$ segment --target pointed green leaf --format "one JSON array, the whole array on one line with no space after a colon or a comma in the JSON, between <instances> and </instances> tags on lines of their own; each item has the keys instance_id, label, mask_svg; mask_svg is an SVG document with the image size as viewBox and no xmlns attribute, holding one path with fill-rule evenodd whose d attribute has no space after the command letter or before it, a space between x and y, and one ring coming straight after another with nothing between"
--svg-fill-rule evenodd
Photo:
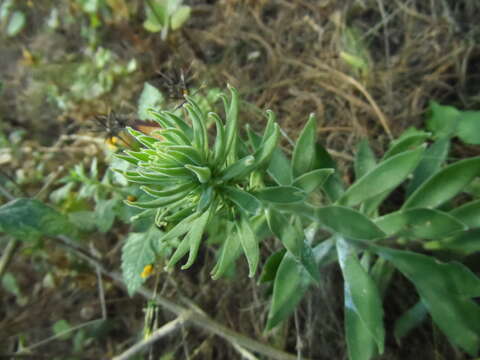
<instances>
[{"instance_id":1,"label":"pointed green leaf","mask_svg":"<svg viewBox=\"0 0 480 360\"><path fill-rule=\"evenodd\" d=\"M418 131L406 136L401 137L395 141L392 142L390 147L388 151L384 154L383 161L405 151L412 150L419 146L425 142L425 140L429 138L431 134L423 132L418 132Z\"/></svg>"},{"instance_id":2,"label":"pointed green leaf","mask_svg":"<svg viewBox=\"0 0 480 360\"><path fill-rule=\"evenodd\" d=\"M287 249L295 258L299 259L301 255L301 250L304 236L301 228L292 224L286 216L279 212L272 209L270 209L266 212L268 225L273 234L278 238Z\"/></svg>"},{"instance_id":3,"label":"pointed green leaf","mask_svg":"<svg viewBox=\"0 0 480 360\"><path fill-rule=\"evenodd\" d=\"M342 235L347 238L369 240L375 240L384 237L385 233L373 222L365 216L357 211L346 207L336 206L326 206L316 210L315 214L320 224L326 226L329 230Z\"/></svg>"},{"instance_id":4,"label":"pointed green leaf","mask_svg":"<svg viewBox=\"0 0 480 360\"><path fill-rule=\"evenodd\" d=\"M232 164L226 168L221 172L219 176L222 181L228 181L236 178L241 179L250 173L256 166L255 161L255 156L249 155Z\"/></svg>"},{"instance_id":5,"label":"pointed green leaf","mask_svg":"<svg viewBox=\"0 0 480 360\"><path fill-rule=\"evenodd\" d=\"M445 237L455 232L465 230L466 226L455 218L447 213L432 209L424 208L418 208L414 209L409 209L392 213L375 220L376 225L389 236L396 234L407 237L425 239L435 239Z\"/></svg>"},{"instance_id":6,"label":"pointed green leaf","mask_svg":"<svg viewBox=\"0 0 480 360\"><path fill-rule=\"evenodd\" d=\"M258 264L260 256L260 252L258 242L254 233L247 219L242 215L240 222L237 226L238 235L245 255L247 259L249 267L249 277L254 277Z\"/></svg>"},{"instance_id":7,"label":"pointed green leaf","mask_svg":"<svg viewBox=\"0 0 480 360\"><path fill-rule=\"evenodd\" d=\"M447 157L449 151L450 145L450 139L447 137L438 140L434 143L426 150L422 159L413 174L413 177L407 188L407 197L420 186L420 185L437 172L439 171L442 165L445 161Z\"/></svg>"},{"instance_id":8,"label":"pointed green leaf","mask_svg":"<svg viewBox=\"0 0 480 360\"><path fill-rule=\"evenodd\" d=\"M476 177L480 175L480 157L474 157L456 162L446 167L424 182L407 200L403 205L403 209L421 207L434 208L439 206L459 193Z\"/></svg>"},{"instance_id":9,"label":"pointed green leaf","mask_svg":"<svg viewBox=\"0 0 480 360\"><path fill-rule=\"evenodd\" d=\"M363 139L359 144L357 149L356 154L354 165L355 173L355 178L359 179L373 169L376 165L376 159L375 155L370 147L367 139Z\"/></svg>"},{"instance_id":10,"label":"pointed green leaf","mask_svg":"<svg viewBox=\"0 0 480 360\"><path fill-rule=\"evenodd\" d=\"M272 133L265 141L260 148L255 154L256 161L255 165L258 167L262 167L267 164L268 164L272 157L274 152L277 147L280 134L279 126L274 123Z\"/></svg>"},{"instance_id":11,"label":"pointed green leaf","mask_svg":"<svg viewBox=\"0 0 480 360\"><path fill-rule=\"evenodd\" d=\"M300 176L309 171L314 170L314 166L316 158L315 150L316 132L316 123L317 121L313 114L311 114L308 121L297 140L294 150L292 158L292 163L293 173L295 177Z\"/></svg>"},{"instance_id":12,"label":"pointed green leaf","mask_svg":"<svg viewBox=\"0 0 480 360\"><path fill-rule=\"evenodd\" d=\"M290 203L299 202L304 200L306 194L299 188L291 186L274 186L272 187L267 187L255 192L254 195L257 198L261 200L276 203Z\"/></svg>"},{"instance_id":13,"label":"pointed green leaf","mask_svg":"<svg viewBox=\"0 0 480 360\"><path fill-rule=\"evenodd\" d=\"M232 202L238 206L243 210L253 215L257 214L260 210L262 206L261 202L257 198L251 194L245 191L231 187L227 186L222 188L223 191Z\"/></svg>"},{"instance_id":14,"label":"pointed green leaf","mask_svg":"<svg viewBox=\"0 0 480 360\"><path fill-rule=\"evenodd\" d=\"M270 255L267 259L263 267L262 272L260 276L259 283L265 283L270 282L274 280L279 267L282 260L286 252L286 249L281 249Z\"/></svg>"},{"instance_id":15,"label":"pointed green leaf","mask_svg":"<svg viewBox=\"0 0 480 360\"><path fill-rule=\"evenodd\" d=\"M229 85L229 89L231 93L231 99L229 105L223 96L222 98L224 101L226 116L226 147L225 154L231 164L236 160L236 148L238 133L238 110L239 100L238 91ZM227 159L222 158L221 164Z\"/></svg>"},{"instance_id":16,"label":"pointed green leaf","mask_svg":"<svg viewBox=\"0 0 480 360\"><path fill-rule=\"evenodd\" d=\"M162 190L158 190L151 187L145 186L140 186L141 189L146 193L152 196L157 197L165 197L174 195L179 193L180 192L184 192L188 190L192 190L197 186L196 184L188 183L180 183L182 184L177 184L172 186L164 187L162 187Z\"/></svg>"},{"instance_id":17,"label":"pointed green leaf","mask_svg":"<svg viewBox=\"0 0 480 360\"><path fill-rule=\"evenodd\" d=\"M383 353L384 349L385 332L383 324L383 311L380 294L375 283L361 265L355 253L349 244L341 237L337 237L337 247L338 257L345 283L345 309L347 316L347 321L346 326L349 346L353 346L353 349L349 349L350 359L368 359L371 354L371 348L367 345L362 349L358 343L358 337L363 337L367 344L373 339L376 343L379 353Z\"/></svg>"},{"instance_id":18,"label":"pointed green leaf","mask_svg":"<svg viewBox=\"0 0 480 360\"><path fill-rule=\"evenodd\" d=\"M291 253L287 252L283 258L277 271L274 283L272 299L267 322L266 329L270 330L290 315L303 297L310 283L311 278L305 269L294 257Z\"/></svg>"},{"instance_id":19,"label":"pointed green leaf","mask_svg":"<svg viewBox=\"0 0 480 360\"><path fill-rule=\"evenodd\" d=\"M202 237L206 226L210 216L211 212L210 208L206 211L193 222L191 228L189 232L186 236L188 238L189 250L189 256L187 262L180 269L188 269L194 262L197 256Z\"/></svg>"},{"instance_id":20,"label":"pointed green leaf","mask_svg":"<svg viewBox=\"0 0 480 360\"><path fill-rule=\"evenodd\" d=\"M368 199L392 190L404 181L407 177L415 168L419 162L425 147L404 152L392 157L387 160L382 162L369 172L359 179L342 195L338 201L339 205L354 206Z\"/></svg>"},{"instance_id":21,"label":"pointed green leaf","mask_svg":"<svg viewBox=\"0 0 480 360\"><path fill-rule=\"evenodd\" d=\"M289 159L285 155L279 147L273 150L273 154L272 154L267 172L273 179L278 185L291 185L293 176L291 167ZM262 143L262 138L254 132L247 123L247 131L249 138L251 144L255 151L259 150L260 146Z\"/></svg>"},{"instance_id":22,"label":"pointed green leaf","mask_svg":"<svg viewBox=\"0 0 480 360\"><path fill-rule=\"evenodd\" d=\"M455 108L451 106L444 106L434 101L430 102L429 116L426 121L426 124L429 131L432 131L437 138L451 137L456 130L457 129L460 111Z\"/></svg>"},{"instance_id":23,"label":"pointed green leaf","mask_svg":"<svg viewBox=\"0 0 480 360\"><path fill-rule=\"evenodd\" d=\"M189 216L185 218L168 232L161 237L160 242L166 242L172 239L179 237L183 235L189 231L192 225L192 222L201 214L197 213L194 213Z\"/></svg>"},{"instance_id":24,"label":"pointed green leaf","mask_svg":"<svg viewBox=\"0 0 480 360\"><path fill-rule=\"evenodd\" d=\"M155 199L150 201L143 202L131 201L125 200L125 203L130 206L135 207L142 209L149 209L160 208L172 204L176 202L184 199L191 191L189 188L188 190L181 192L176 193L176 194L160 198Z\"/></svg>"},{"instance_id":25,"label":"pointed green leaf","mask_svg":"<svg viewBox=\"0 0 480 360\"><path fill-rule=\"evenodd\" d=\"M191 171L197 178L199 182L203 184L208 182L210 180L211 176L211 170L207 167L203 167L187 164L184 167Z\"/></svg>"},{"instance_id":26,"label":"pointed green leaf","mask_svg":"<svg viewBox=\"0 0 480 360\"><path fill-rule=\"evenodd\" d=\"M480 200L475 200L477 201L472 201L465 204L449 212L450 216L451 215L468 226L472 228L476 227L480 228Z\"/></svg>"},{"instance_id":27,"label":"pointed green leaf","mask_svg":"<svg viewBox=\"0 0 480 360\"><path fill-rule=\"evenodd\" d=\"M317 169L312 171L311 171L300 176L294 180L292 186L301 189L306 193L310 193L325 183L331 174L332 174L336 171L333 169Z\"/></svg>"},{"instance_id":28,"label":"pointed green leaf","mask_svg":"<svg viewBox=\"0 0 480 360\"><path fill-rule=\"evenodd\" d=\"M467 268L458 263L443 263L431 257L425 255L375 246L371 248L379 255L387 259L415 285L423 303L431 315L434 321L453 343L459 346L471 355L476 356L480 346L480 307L471 298L480 296L480 279Z\"/></svg>"},{"instance_id":29,"label":"pointed green leaf","mask_svg":"<svg viewBox=\"0 0 480 360\"><path fill-rule=\"evenodd\" d=\"M236 259L240 256L241 252L241 245L236 231L226 231L227 236L225 241L220 252L220 255L218 260L211 272L212 279L216 280L223 276L234 263Z\"/></svg>"},{"instance_id":30,"label":"pointed green leaf","mask_svg":"<svg viewBox=\"0 0 480 360\"><path fill-rule=\"evenodd\" d=\"M211 112L207 115L211 118L213 118L216 125L216 135L214 147L214 156L213 160L214 164L221 165L219 160L226 156L225 151L226 145L225 132L225 128L219 116L215 112Z\"/></svg>"},{"instance_id":31,"label":"pointed green leaf","mask_svg":"<svg viewBox=\"0 0 480 360\"><path fill-rule=\"evenodd\" d=\"M395 322L394 328L394 332L397 343L400 343L401 339L407 335L410 331L417 327L421 325L423 321L427 318L428 312L425 306L422 301L418 301L415 305L402 314Z\"/></svg>"},{"instance_id":32,"label":"pointed green leaf","mask_svg":"<svg viewBox=\"0 0 480 360\"><path fill-rule=\"evenodd\" d=\"M458 127L456 135L464 142L468 144L480 145L480 111L462 111L459 116L459 120Z\"/></svg>"},{"instance_id":33,"label":"pointed green leaf","mask_svg":"<svg viewBox=\"0 0 480 360\"><path fill-rule=\"evenodd\" d=\"M437 241L432 241L424 244L424 248L428 250L449 250L460 253L464 255L471 255L480 251L480 228L460 232L449 239Z\"/></svg>"}]
</instances>

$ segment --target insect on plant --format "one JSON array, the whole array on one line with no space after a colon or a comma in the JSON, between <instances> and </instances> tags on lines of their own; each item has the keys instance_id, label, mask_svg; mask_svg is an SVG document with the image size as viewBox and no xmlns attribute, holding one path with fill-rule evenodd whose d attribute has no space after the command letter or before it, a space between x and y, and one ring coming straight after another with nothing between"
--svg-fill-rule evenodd
<instances>
[{"instance_id":1,"label":"insect on plant","mask_svg":"<svg viewBox=\"0 0 480 360\"><path fill-rule=\"evenodd\" d=\"M145 134L150 134L153 130L158 129L158 126L154 123L137 119L133 116L126 114L121 114L112 110L106 115L96 115L94 119L97 124L97 128L92 131L104 132L107 143L115 147L120 143L122 147L131 148L135 145L135 140L125 131L127 126L129 126Z\"/></svg>"}]
</instances>

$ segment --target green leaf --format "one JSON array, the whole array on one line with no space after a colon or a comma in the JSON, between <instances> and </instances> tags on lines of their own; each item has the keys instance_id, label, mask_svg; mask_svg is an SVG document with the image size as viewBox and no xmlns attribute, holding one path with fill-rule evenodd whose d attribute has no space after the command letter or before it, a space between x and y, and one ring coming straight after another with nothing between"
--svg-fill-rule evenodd
<instances>
[{"instance_id":1,"label":"green leaf","mask_svg":"<svg viewBox=\"0 0 480 360\"><path fill-rule=\"evenodd\" d=\"M258 242L254 233L247 219L243 216L242 216L239 224L237 224L237 228L239 239L248 262L249 268L249 277L254 277L258 264L260 256L260 252Z\"/></svg>"},{"instance_id":2,"label":"green leaf","mask_svg":"<svg viewBox=\"0 0 480 360\"><path fill-rule=\"evenodd\" d=\"M284 256L277 271L274 283L272 299L267 322L266 329L270 330L290 315L303 297L310 283L311 278L305 269L294 257L291 253L287 252Z\"/></svg>"},{"instance_id":3,"label":"green leaf","mask_svg":"<svg viewBox=\"0 0 480 360\"><path fill-rule=\"evenodd\" d=\"M159 208L176 203L177 202L184 200L187 195L191 192L191 189L184 190L186 191L176 193L176 194L144 202L131 201L125 200L125 203L130 206L142 209L152 209Z\"/></svg>"},{"instance_id":4,"label":"green leaf","mask_svg":"<svg viewBox=\"0 0 480 360\"><path fill-rule=\"evenodd\" d=\"M185 168L186 168L192 172L197 178L199 182L203 184L208 182L210 180L211 176L211 170L207 167L203 167L187 164L186 163Z\"/></svg>"},{"instance_id":5,"label":"green leaf","mask_svg":"<svg viewBox=\"0 0 480 360\"><path fill-rule=\"evenodd\" d=\"M480 174L480 156L459 161L446 167L434 175L421 185L407 200L403 205L403 209L421 207L434 208L439 206L459 193L476 177Z\"/></svg>"},{"instance_id":6,"label":"green leaf","mask_svg":"<svg viewBox=\"0 0 480 360\"><path fill-rule=\"evenodd\" d=\"M281 213L277 211L272 209L268 209L266 213L267 221L269 227L271 231L282 243L290 253L292 253L295 258L299 259L301 255L302 250L303 239L304 235L301 228L291 223L287 217Z\"/></svg>"},{"instance_id":7,"label":"green leaf","mask_svg":"<svg viewBox=\"0 0 480 360\"><path fill-rule=\"evenodd\" d=\"M130 233L127 238L122 250L122 272L129 295L132 296L139 287L144 283L145 279L141 277L141 275L147 265L153 264L155 262L156 256L154 249L154 242L159 241L162 236L162 232L155 226L151 226L148 231L140 233Z\"/></svg>"},{"instance_id":8,"label":"green leaf","mask_svg":"<svg viewBox=\"0 0 480 360\"><path fill-rule=\"evenodd\" d=\"M189 250L189 256L187 262L182 266L182 270L190 268L193 264L197 256L199 248L203 234L211 213L211 207L206 211L194 221L190 230L186 236L188 238ZM169 267L174 265L169 263Z\"/></svg>"},{"instance_id":9,"label":"green leaf","mask_svg":"<svg viewBox=\"0 0 480 360\"><path fill-rule=\"evenodd\" d=\"M451 137L456 130L458 123L460 111L453 107L449 106L443 106L434 101L431 101L429 110L430 114L426 121L427 129L432 132L438 138Z\"/></svg>"},{"instance_id":10,"label":"green leaf","mask_svg":"<svg viewBox=\"0 0 480 360\"><path fill-rule=\"evenodd\" d=\"M364 351L358 342L358 338L362 337L368 342L374 340L381 355L384 349L385 332L383 324L383 312L380 294L373 280L363 268L351 246L341 237L337 237L337 249L339 262L341 267L345 283L345 309L347 317L347 322L346 326L347 334L347 340L349 347L353 345L353 349L349 349L350 359L369 359L371 355L371 348L366 344Z\"/></svg>"},{"instance_id":11,"label":"green leaf","mask_svg":"<svg viewBox=\"0 0 480 360\"><path fill-rule=\"evenodd\" d=\"M422 159L413 174L413 177L407 188L407 197L414 191L423 183L434 174L439 171L442 165L445 161L447 157L449 151L450 145L450 139L447 137L438 140L434 143L426 150Z\"/></svg>"},{"instance_id":12,"label":"green leaf","mask_svg":"<svg viewBox=\"0 0 480 360\"><path fill-rule=\"evenodd\" d=\"M342 181L338 172L338 171L331 176L327 179L323 187L323 188L329 199L333 202L337 201L341 196L344 191ZM317 143L315 146L315 168L321 169L330 168L337 169L335 162L327 151L321 144Z\"/></svg>"},{"instance_id":13,"label":"green leaf","mask_svg":"<svg viewBox=\"0 0 480 360\"><path fill-rule=\"evenodd\" d=\"M266 201L274 203L290 203L299 202L304 200L306 195L301 189L291 186L273 186L271 187L267 187L255 192L254 191L254 196L262 201Z\"/></svg>"},{"instance_id":14,"label":"green leaf","mask_svg":"<svg viewBox=\"0 0 480 360\"><path fill-rule=\"evenodd\" d=\"M188 232L190 230L192 223L199 215L198 213L193 213L185 218L174 227L168 232L162 236L159 240L161 242L166 242L170 240L181 236Z\"/></svg>"},{"instance_id":15,"label":"green leaf","mask_svg":"<svg viewBox=\"0 0 480 360\"><path fill-rule=\"evenodd\" d=\"M231 230L233 231L226 231L226 240L223 245L221 249L219 259L214 267L211 272L212 279L217 280L222 276L229 270L241 253L241 246L240 241L238 237L238 232Z\"/></svg>"},{"instance_id":16,"label":"green leaf","mask_svg":"<svg viewBox=\"0 0 480 360\"><path fill-rule=\"evenodd\" d=\"M11 16L9 20L8 25L6 29L6 32L9 37L13 37L17 35L24 28L26 21L26 17L24 13L20 11L14 11Z\"/></svg>"},{"instance_id":17,"label":"green leaf","mask_svg":"<svg viewBox=\"0 0 480 360\"><path fill-rule=\"evenodd\" d=\"M338 205L354 206L368 199L392 190L404 181L407 177L415 168L419 162L425 147L421 148L401 153L382 162L358 180L346 191L343 194L338 201Z\"/></svg>"},{"instance_id":18,"label":"green leaf","mask_svg":"<svg viewBox=\"0 0 480 360\"><path fill-rule=\"evenodd\" d=\"M222 121L218 115L213 112L211 112L207 115L211 118L213 118L216 125L216 134L214 146L214 154L213 163L217 165L222 165L218 162L226 156L225 151L226 144L225 133L225 128L223 125Z\"/></svg>"},{"instance_id":19,"label":"green leaf","mask_svg":"<svg viewBox=\"0 0 480 360\"><path fill-rule=\"evenodd\" d=\"M269 165L267 172L278 185L291 185L293 177L292 170L289 159L285 155L280 148L277 147L273 152ZM259 150L262 143L262 138L252 130L250 126L247 123L247 131L251 145L255 151ZM273 131L273 125L272 128Z\"/></svg>"},{"instance_id":20,"label":"green leaf","mask_svg":"<svg viewBox=\"0 0 480 360\"><path fill-rule=\"evenodd\" d=\"M116 215L115 211L115 207L120 204L118 199L111 199L109 200L102 200L98 201L95 208L96 224L100 232L104 233L108 231L112 226Z\"/></svg>"},{"instance_id":21,"label":"green leaf","mask_svg":"<svg viewBox=\"0 0 480 360\"><path fill-rule=\"evenodd\" d=\"M255 159L253 155L249 155L237 161L223 170L219 175L222 181L228 181L236 178L241 179L250 173L255 167Z\"/></svg>"},{"instance_id":22,"label":"green leaf","mask_svg":"<svg viewBox=\"0 0 480 360\"><path fill-rule=\"evenodd\" d=\"M50 236L56 236L61 234L68 235L75 235L75 229L65 216L54 209L37 200L25 198L20 198L0 206L0 232L4 232L14 237L19 240L26 241L32 241L36 240L43 235Z\"/></svg>"},{"instance_id":23,"label":"green leaf","mask_svg":"<svg viewBox=\"0 0 480 360\"><path fill-rule=\"evenodd\" d=\"M320 279L320 274L318 268L315 263L315 259L314 254L309 244L305 241L305 237L301 223L298 217L292 217L292 222L286 217L278 211L271 209L266 212L267 218L267 222L271 231L282 243L285 247L293 256L305 269L312 279L318 282Z\"/></svg>"},{"instance_id":24,"label":"green leaf","mask_svg":"<svg viewBox=\"0 0 480 360\"><path fill-rule=\"evenodd\" d=\"M480 227L480 200L475 200L477 201L472 201L465 204L453 210L448 213L466 225L471 228Z\"/></svg>"},{"instance_id":25,"label":"green leaf","mask_svg":"<svg viewBox=\"0 0 480 360\"><path fill-rule=\"evenodd\" d=\"M390 147L388 151L384 154L383 161L405 151L412 150L424 143L426 139L430 138L430 134L424 132L416 131L411 134L407 134L407 136L403 136L396 140L392 142Z\"/></svg>"},{"instance_id":26,"label":"green leaf","mask_svg":"<svg viewBox=\"0 0 480 360\"><path fill-rule=\"evenodd\" d=\"M424 248L428 250L451 250L460 253L464 255L470 255L480 251L480 229L477 228L459 233L448 239L439 241L432 241L424 244Z\"/></svg>"},{"instance_id":27,"label":"green leaf","mask_svg":"<svg viewBox=\"0 0 480 360\"><path fill-rule=\"evenodd\" d=\"M191 7L187 6L180 6L177 11L174 12L171 17L170 22L172 30L176 30L182 27L183 24L190 18L191 12Z\"/></svg>"},{"instance_id":28,"label":"green leaf","mask_svg":"<svg viewBox=\"0 0 480 360\"><path fill-rule=\"evenodd\" d=\"M459 117L458 127L456 135L465 143L469 144L480 145L480 111L462 111Z\"/></svg>"},{"instance_id":29,"label":"green leaf","mask_svg":"<svg viewBox=\"0 0 480 360\"><path fill-rule=\"evenodd\" d=\"M453 343L459 346L471 355L475 357L480 346L480 307L471 298L480 296L480 279L473 274L469 269L458 263L443 263L431 257L416 253L371 246L377 253L388 260L414 284L420 296L423 303L431 315L434 321Z\"/></svg>"},{"instance_id":30,"label":"green leaf","mask_svg":"<svg viewBox=\"0 0 480 360\"><path fill-rule=\"evenodd\" d=\"M419 326L427 318L428 312L425 306L422 301L418 301L414 306L409 309L404 313L395 321L394 328L394 332L397 343L400 343L401 339L407 335L410 331Z\"/></svg>"},{"instance_id":31,"label":"green leaf","mask_svg":"<svg viewBox=\"0 0 480 360\"><path fill-rule=\"evenodd\" d=\"M294 177L298 177L309 171L314 170L314 165L316 158L315 150L316 132L316 123L317 121L313 114L311 114L308 121L297 140L294 150L292 158L292 165Z\"/></svg>"},{"instance_id":32,"label":"green leaf","mask_svg":"<svg viewBox=\"0 0 480 360\"><path fill-rule=\"evenodd\" d=\"M294 180L292 186L303 190L306 194L313 192L317 188L323 185L330 175L336 171L333 169L317 169L312 171L311 171L300 176Z\"/></svg>"},{"instance_id":33,"label":"green leaf","mask_svg":"<svg viewBox=\"0 0 480 360\"><path fill-rule=\"evenodd\" d=\"M286 252L286 249L281 249L270 255L267 259L263 267L262 272L260 276L259 283L265 283L270 282L274 280L279 267L282 260Z\"/></svg>"},{"instance_id":34,"label":"green leaf","mask_svg":"<svg viewBox=\"0 0 480 360\"><path fill-rule=\"evenodd\" d=\"M338 206L327 206L318 209L315 211L315 215L321 225L326 226L329 230L342 235L347 238L369 240L375 240L384 237L385 233L373 222L365 216L357 211L346 207Z\"/></svg>"},{"instance_id":35,"label":"green leaf","mask_svg":"<svg viewBox=\"0 0 480 360\"><path fill-rule=\"evenodd\" d=\"M231 100L229 105L223 96L222 98L224 101L226 115L226 128L225 132L226 136L226 146L225 155L229 161L229 163L233 163L236 159L236 148L238 133L238 110L239 100L238 91L229 85L229 89L231 93ZM227 159L222 158L221 165Z\"/></svg>"},{"instance_id":36,"label":"green leaf","mask_svg":"<svg viewBox=\"0 0 480 360\"><path fill-rule=\"evenodd\" d=\"M393 275L395 271L395 269L392 264L386 261L385 259L378 257L373 265L370 270L370 274L372 278L375 282L380 293L383 298L390 283Z\"/></svg>"},{"instance_id":37,"label":"green leaf","mask_svg":"<svg viewBox=\"0 0 480 360\"><path fill-rule=\"evenodd\" d=\"M232 202L238 206L243 210L253 215L257 214L260 210L262 206L261 202L257 198L251 194L245 191L234 188L232 187L226 186L222 188L222 190Z\"/></svg>"},{"instance_id":38,"label":"green leaf","mask_svg":"<svg viewBox=\"0 0 480 360\"><path fill-rule=\"evenodd\" d=\"M166 6L157 0L153 0L153 2L145 2L146 19L143 24L144 28L148 31L153 32L158 32L168 25L167 21L169 16L167 6Z\"/></svg>"},{"instance_id":39,"label":"green leaf","mask_svg":"<svg viewBox=\"0 0 480 360\"><path fill-rule=\"evenodd\" d=\"M358 145L354 165L355 174L355 178L358 179L365 175L375 167L376 163L376 159L375 155L370 147L367 139L363 139Z\"/></svg>"},{"instance_id":40,"label":"green leaf","mask_svg":"<svg viewBox=\"0 0 480 360\"><path fill-rule=\"evenodd\" d=\"M160 105L164 102L164 98L157 88L153 86L146 82L144 85L143 89L138 101L138 115L141 120L147 120L151 118L151 116L147 110L150 108L156 107Z\"/></svg>"},{"instance_id":41,"label":"green leaf","mask_svg":"<svg viewBox=\"0 0 480 360\"><path fill-rule=\"evenodd\" d=\"M375 221L376 225L389 236L396 234L403 237L426 239L435 239L445 237L455 232L461 231L466 229L465 225L454 217L444 212L432 209L424 208L416 208L396 212L389 214L380 218Z\"/></svg>"},{"instance_id":42,"label":"green leaf","mask_svg":"<svg viewBox=\"0 0 480 360\"><path fill-rule=\"evenodd\" d=\"M261 146L259 150L255 154L256 161L255 166L260 168L269 163L273 155L273 154L277 147L280 134L280 130L278 124L273 124L273 129L271 134L265 141Z\"/></svg>"},{"instance_id":43,"label":"green leaf","mask_svg":"<svg viewBox=\"0 0 480 360\"><path fill-rule=\"evenodd\" d=\"M278 185L289 185L292 183L293 175L291 165L289 160L284 154L281 149L277 148L273 152L268 169L267 170L268 173Z\"/></svg>"},{"instance_id":44,"label":"green leaf","mask_svg":"<svg viewBox=\"0 0 480 360\"><path fill-rule=\"evenodd\" d=\"M193 144L200 152L202 154L206 155L208 151L208 136L205 124L206 122L205 117L201 110L196 103L191 97L185 96L188 102L185 106L192 122L193 132Z\"/></svg>"}]
</instances>

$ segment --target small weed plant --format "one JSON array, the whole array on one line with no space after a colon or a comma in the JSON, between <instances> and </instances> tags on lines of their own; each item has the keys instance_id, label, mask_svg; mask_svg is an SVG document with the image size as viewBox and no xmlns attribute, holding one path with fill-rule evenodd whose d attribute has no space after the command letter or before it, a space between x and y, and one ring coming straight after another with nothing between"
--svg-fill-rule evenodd
<instances>
[{"instance_id":1,"label":"small weed plant","mask_svg":"<svg viewBox=\"0 0 480 360\"><path fill-rule=\"evenodd\" d=\"M444 132L437 136L412 128L392 143L384 155L378 159L365 140L359 144L354 164L355 181L347 186L329 153L317 142L316 119L310 116L289 157L279 146L281 133L273 112L267 111L268 122L262 135L247 127L244 133L239 132L239 98L236 90L230 87L230 96L223 96L225 119L212 112L207 114L194 100L188 97L184 109L189 118L167 111L149 110L150 118L159 124L159 129L147 135L128 127L129 132L141 145L115 156L126 164L115 171L130 183L129 189L138 196L125 202L137 211L132 221L145 224L127 237L123 250L122 267L125 281L131 295L141 286L152 270L152 265L164 262L169 271L181 262L181 269L188 269L195 261L202 243L217 249L217 259L211 270L212 279L218 279L230 273L239 258L245 257L250 277L258 276L260 282L272 285L271 300L266 328L272 329L290 316L309 288L322 283L321 268L338 261L344 280L344 319L349 358L353 360L369 359L384 352L385 340L382 300L396 270L412 283L418 294L418 303L398 318L393 329L398 341L429 315L451 342L472 356L478 354L480 343L480 307L475 300L480 294L480 279L458 260L480 250L480 201L475 191L480 173L480 156L457 161L448 161L450 141L455 132ZM33 210L49 216L42 221L24 216L29 201L20 199L0 207L0 230L19 238L43 225L47 235L63 232L66 218L54 219L53 209L46 211L36 202ZM278 239L278 251L262 260L260 249L262 242L272 238ZM402 200L397 208L385 213L382 206L393 196ZM118 199L111 205L102 194L100 205L119 206ZM215 137L210 136L207 124L215 124ZM439 261L435 256L440 250L446 262Z\"/></svg>"}]
</instances>

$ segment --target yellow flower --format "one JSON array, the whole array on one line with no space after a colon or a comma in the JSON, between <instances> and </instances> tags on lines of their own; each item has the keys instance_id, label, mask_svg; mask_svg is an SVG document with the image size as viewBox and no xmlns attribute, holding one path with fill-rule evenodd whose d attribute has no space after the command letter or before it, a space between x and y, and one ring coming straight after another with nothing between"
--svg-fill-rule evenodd
<instances>
[{"instance_id":1,"label":"yellow flower","mask_svg":"<svg viewBox=\"0 0 480 360\"><path fill-rule=\"evenodd\" d=\"M142 273L141 274L141 278L145 279L151 275L153 272L154 268L155 267L151 264L145 266Z\"/></svg>"}]
</instances>

